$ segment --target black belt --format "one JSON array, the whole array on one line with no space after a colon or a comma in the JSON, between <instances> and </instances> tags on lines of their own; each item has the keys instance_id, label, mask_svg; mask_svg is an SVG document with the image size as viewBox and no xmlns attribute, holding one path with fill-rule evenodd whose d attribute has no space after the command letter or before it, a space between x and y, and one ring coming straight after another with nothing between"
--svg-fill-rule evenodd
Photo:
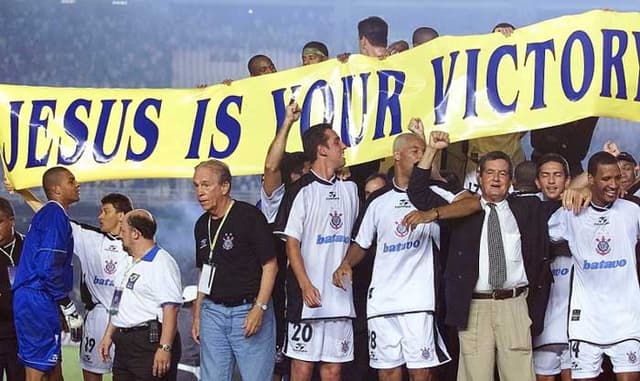
<instances>
[{"instance_id":1,"label":"black belt","mask_svg":"<svg viewBox=\"0 0 640 381\"><path fill-rule=\"evenodd\" d=\"M528 289L528 285L516 288L508 289L496 289L491 292L483 293L472 293L472 299L487 299L502 300L516 297L524 293Z\"/></svg>"},{"instance_id":2,"label":"black belt","mask_svg":"<svg viewBox=\"0 0 640 381\"><path fill-rule=\"evenodd\" d=\"M149 325L148 323L144 323L144 324L126 328L122 328L118 327L115 329L120 333L129 333L138 331L147 330L149 329Z\"/></svg>"},{"instance_id":3,"label":"black belt","mask_svg":"<svg viewBox=\"0 0 640 381\"><path fill-rule=\"evenodd\" d=\"M255 297L245 297L245 298L225 300L217 299L212 299L213 303L216 304L222 305L226 307L235 307L247 304L253 304L255 300Z\"/></svg>"}]
</instances>

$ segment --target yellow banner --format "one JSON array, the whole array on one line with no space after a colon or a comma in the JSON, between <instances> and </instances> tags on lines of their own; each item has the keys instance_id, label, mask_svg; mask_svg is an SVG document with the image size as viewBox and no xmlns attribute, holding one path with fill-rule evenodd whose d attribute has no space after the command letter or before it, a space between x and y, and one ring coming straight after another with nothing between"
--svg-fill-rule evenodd
<instances>
[{"instance_id":1,"label":"yellow banner","mask_svg":"<svg viewBox=\"0 0 640 381\"><path fill-rule=\"evenodd\" d=\"M421 117L427 129L447 130L454 141L546 127L594 115L640 121L640 13L593 11L581 15L558 18L517 30L510 38L499 34L458 37L441 37L425 45L382 60L353 55L345 65L335 60L265 76L234 81L230 86L218 85L202 89L81 89L0 85L0 140L4 164L15 188L38 186L45 168L58 165L68 166L80 181L115 179L191 177L194 165L208 158L222 159L230 166L234 175L261 174L267 148L284 116L285 107L293 97L302 107L302 119L294 125L287 150L301 150L300 132L317 123L329 121L348 147L347 163L354 164L390 155L392 137L402 132L411 117Z\"/></svg>"}]
</instances>

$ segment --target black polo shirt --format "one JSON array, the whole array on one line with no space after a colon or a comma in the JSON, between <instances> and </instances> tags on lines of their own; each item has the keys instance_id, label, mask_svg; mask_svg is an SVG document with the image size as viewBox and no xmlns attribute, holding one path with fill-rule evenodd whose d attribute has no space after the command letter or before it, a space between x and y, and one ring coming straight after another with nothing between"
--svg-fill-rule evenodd
<instances>
[{"instance_id":1,"label":"black polo shirt","mask_svg":"<svg viewBox=\"0 0 640 381\"><path fill-rule=\"evenodd\" d=\"M21 253L23 244L23 236L16 232L14 235L15 240L2 247L4 253L0 253L0 340L5 339L15 339L16 335L14 325L12 299L12 293L7 270L12 261L17 267ZM7 255L11 255L11 260Z\"/></svg>"},{"instance_id":2,"label":"black polo shirt","mask_svg":"<svg viewBox=\"0 0 640 381\"><path fill-rule=\"evenodd\" d=\"M231 302L246 298L255 298L259 291L262 272L262 265L275 256L273 235L262 212L255 207L245 202L235 201L219 233L212 258L216 268L211 294L207 297L217 302ZM204 263L208 262L210 251L210 240L214 239L222 218L214 220L208 212L200 216L196 223L194 230L196 249L196 266L201 269Z\"/></svg>"}]
</instances>

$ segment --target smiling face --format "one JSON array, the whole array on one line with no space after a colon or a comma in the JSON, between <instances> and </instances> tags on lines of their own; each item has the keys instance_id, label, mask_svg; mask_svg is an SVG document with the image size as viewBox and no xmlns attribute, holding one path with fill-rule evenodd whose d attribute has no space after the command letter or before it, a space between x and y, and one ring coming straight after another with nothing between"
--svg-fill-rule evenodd
<instances>
[{"instance_id":1,"label":"smiling face","mask_svg":"<svg viewBox=\"0 0 640 381\"><path fill-rule=\"evenodd\" d=\"M554 161L548 161L540 166L536 180L536 184L548 200L558 200L564 191L570 180L566 175L562 164Z\"/></svg>"},{"instance_id":2,"label":"smiling face","mask_svg":"<svg viewBox=\"0 0 640 381\"><path fill-rule=\"evenodd\" d=\"M595 176L590 174L588 175L589 183L592 194L592 202L599 206L605 206L615 201L618 196L620 187L621 178L620 167L616 164L598 164Z\"/></svg>"},{"instance_id":3,"label":"smiling face","mask_svg":"<svg viewBox=\"0 0 640 381\"><path fill-rule=\"evenodd\" d=\"M482 170L478 175L478 182L482 191L482 197L489 202L499 202L506 199L509 188L511 184L511 175L509 171L510 167L508 162L504 159L486 160Z\"/></svg>"},{"instance_id":4,"label":"smiling face","mask_svg":"<svg viewBox=\"0 0 640 381\"><path fill-rule=\"evenodd\" d=\"M325 144L318 145L318 153L323 156L326 156L327 164L331 167L335 169L339 169L345 166L345 161L344 152L346 147L336 132L331 129L325 129L324 132L326 140Z\"/></svg>"},{"instance_id":5,"label":"smiling face","mask_svg":"<svg viewBox=\"0 0 640 381\"><path fill-rule=\"evenodd\" d=\"M620 186L625 190L629 188L636 180L635 165L631 162L623 160L619 160L618 163L619 169L620 167L621 177Z\"/></svg>"}]
</instances>

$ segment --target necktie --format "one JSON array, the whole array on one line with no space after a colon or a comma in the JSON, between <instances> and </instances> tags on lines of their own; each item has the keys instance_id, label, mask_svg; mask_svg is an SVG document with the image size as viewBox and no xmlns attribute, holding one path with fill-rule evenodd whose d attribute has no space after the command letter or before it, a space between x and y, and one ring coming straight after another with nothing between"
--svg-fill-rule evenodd
<instances>
[{"instance_id":1,"label":"necktie","mask_svg":"<svg viewBox=\"0 0 640 381\"><path fill-rule=\"evenodd\" d=\"M492 203L488 203L490 210L487 228L488 248L489 270L489 282L493 289L497 289L501 288L506 280L506 264L504 248L498 215L496 208L496 204Z\"/></svg>"}]
</instances>

